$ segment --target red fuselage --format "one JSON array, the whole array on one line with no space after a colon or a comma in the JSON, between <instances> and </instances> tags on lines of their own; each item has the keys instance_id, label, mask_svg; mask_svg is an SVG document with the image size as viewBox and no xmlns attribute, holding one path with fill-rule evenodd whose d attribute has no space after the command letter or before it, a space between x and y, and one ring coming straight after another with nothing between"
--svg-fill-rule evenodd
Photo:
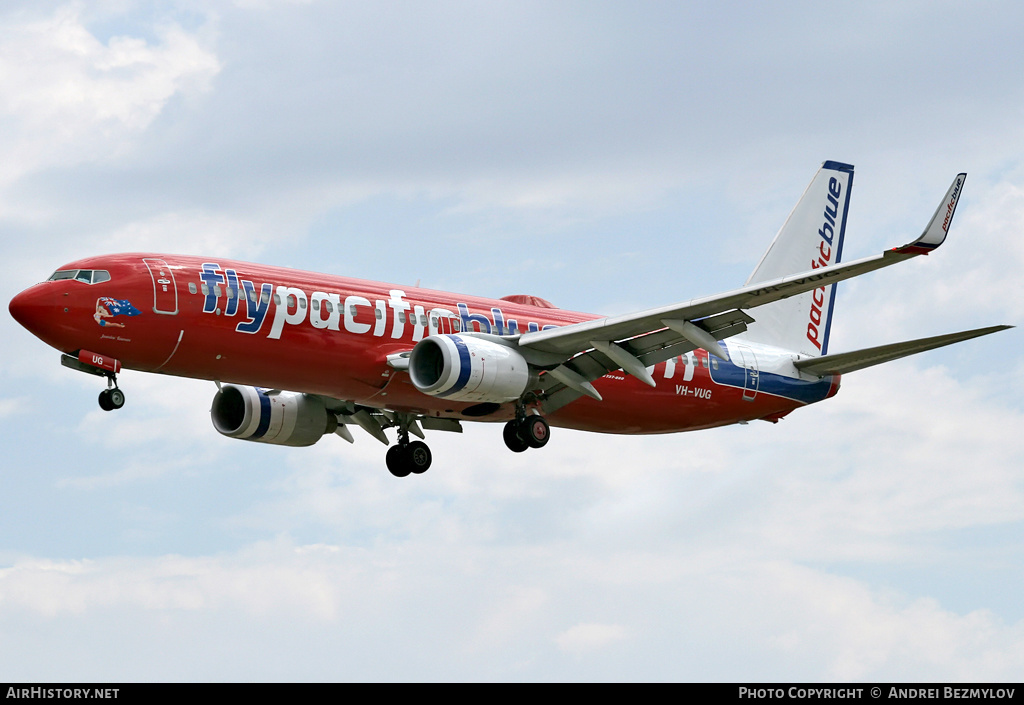
<instances>
[{"instance_id":1,"label":"red fuselage","mask_svg":"<svg viewBox=\"0 0 1024 705\"><path fill-rule=\"evenodd\" d=\"M414 387L407 373L390 367L387 356L407 352L425 336L471 330L506 335L595 319L594 315L561 310L533 297L484 298L214 258L136 253L87 258L68 264L57 272L79 272L78 276L39 283L18 295L9 305L13 316L40 339L62 352L76 354L82 350L118 360L123 367L142 371L329 396L367 406L448 418L472 418L461 413L471 405L425 395ZM594 381L604 401L581 397L548 416L552 425L591 431L621 433L659 433L699 429L754 419L776 420L796 407L835 394L839 380L827 381L808 398L798 398L735 382L717 366L728 366L699 349L655 366L656 389L620 371ZM492 413L471 419L496 421L513 418L514 404L505 404Z\"/></svg>"}]
</instances>

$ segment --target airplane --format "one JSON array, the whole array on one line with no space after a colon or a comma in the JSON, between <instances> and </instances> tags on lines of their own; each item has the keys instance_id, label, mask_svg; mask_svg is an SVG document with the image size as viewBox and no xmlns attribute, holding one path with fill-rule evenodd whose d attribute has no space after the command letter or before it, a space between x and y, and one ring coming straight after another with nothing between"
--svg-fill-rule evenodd
<instances>
[{"instance_id":1,"label":"airplane","mask_svg":"<svg viewBox=\"0 0 1024 705\"><path fill-rule=\"evenodd\" d=\"M552 426L617 434L670 433L761 420L776 423L795 409L835 396L842 374L1013 327L1000 325L841 353L828 352L837 282L933 252L946 238L967 175L958 174L922 234L910 243L850 263L841 263L854 170L852 165L826 160L742 288L625 315L604 316L561 310L536 295L514 295L492 299L208 257L139 253L92 257L65 264L48 279L21 292L8 304L11 315L38 338L60 351L65 367L107 378L98 403L106 411L122 408L126 399L116 379L122 368L215 381L211 417L216 431L231 438L290 446L309 446L331 433L354 442L350 428L356 425L389 447L385 465L397 478L425 472L433 460L423 430L461 432L463 421L504 422L503 441L513 453L544 447ZM385 429L396 429L397 441L391 445Z\"/></svg>"}]
</instances>

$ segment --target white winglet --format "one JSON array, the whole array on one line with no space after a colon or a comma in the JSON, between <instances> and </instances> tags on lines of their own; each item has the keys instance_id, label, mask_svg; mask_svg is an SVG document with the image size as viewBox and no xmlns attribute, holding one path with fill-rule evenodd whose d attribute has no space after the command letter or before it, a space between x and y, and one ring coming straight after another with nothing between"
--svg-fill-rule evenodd
<instances>
[{"instance_id":1,"label":"white winglet","mask_svg":"<svg viewBox=\"0 0 1024 705\"><path fill-rule=\"evenodd\" d=\"M944 241L949 229L966 177L966 173L960 173L954 180L949 190L922 234L918 239L906 245L894 249L894 251L903 254L927 254L941 245Z\"/></svg>"}]
</instances>

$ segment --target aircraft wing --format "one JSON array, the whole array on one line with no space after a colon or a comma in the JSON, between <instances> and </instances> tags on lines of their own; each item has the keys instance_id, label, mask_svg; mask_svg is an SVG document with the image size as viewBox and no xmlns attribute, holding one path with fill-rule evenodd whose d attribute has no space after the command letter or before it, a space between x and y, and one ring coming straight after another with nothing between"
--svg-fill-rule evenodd
<instances>
[{"instance_id":1,"label":"aircraft wing","mask_svg":"<svg viewBox=\"0 0 1024 705\"><path fill-rule=\"evenodd\" d=\"M521 335L516 342L529 361L531 352L540 359L564 360L558 365L549 364L545 390L557 395L562 387L573 391L560 402L552 399L550 411L583 394L601 398L589 383L610 371L620 368L653 386L653 380L644 368L679 354L701 347L725 358L716 341L742 332L753 319L744 311L886 267L936 249L945 239L967 175L961 172L955 179L922 234L914 241L873 256L846 263L817 268L773 280L759 282L733 291L625 315L608 317Z\"/></svg>"}]
</instances>

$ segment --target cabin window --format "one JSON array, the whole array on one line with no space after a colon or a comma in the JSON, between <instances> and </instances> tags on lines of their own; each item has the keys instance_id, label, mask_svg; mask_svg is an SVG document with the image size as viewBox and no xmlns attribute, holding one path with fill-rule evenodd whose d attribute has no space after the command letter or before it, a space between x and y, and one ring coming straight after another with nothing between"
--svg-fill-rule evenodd
<instances>
[{"instance_id":1,"label":"cabin window","mask_svg":"<svg viewBox=\"0 0 1024 705\"><path fill-rule=\"evenodd\" d=\"M275 305L280 306L281 304L281 298L279 294L275 293L273 296L274 301Z\"/></svg>"},{"instance_id":2,"label":"cabin window","mask_svg":"<svg viewBox=\"0 0 1024 705\"><path fill-rule=\"evenodd\" d=\"M350 305L349 312L352 317L355 317L357 314L357 309L356 305Z\"/></svg>"},{"instance_id":3,"label":"cabin window","mask_svg":"<svg viewBox=\"0 0 1024 705\"><path fill-rule=\"evenodd\" d=\"M718 370L719 366L718 360L715 358L711 358L711 363L712 369L717 370Z\"/></svg>"},{"instance_id":4,"label":"cabin window","mask_svg":"<svg viewBox=\"0 0 1024 705\"><path fill-rule=\"evenodd\" d=\"M213 287L213 292L215 297L219 297L218 298L222 296L220 286L215 284Z\"/></svg>"},{"instance_id":5,"label":"cabin window","mask_svg":"<svg viewBox=\"0 0 1024 705\"><path fill-rule=\"evenodd\" d=\"M461 331L461 319L457 318L451 318L453 327L456 333Z\"/></svg>"},{"instance_id":6,"label":"cabin window","mask_svg":"<svg viewBox=\"0 0 1024 705\"><path fill-rule=\"evenodd\" d=\"M319 311L320 307L320 303L319 299L313 299L311 303L311 308L315 311Z\"/></svg>"},{"instance_id":7,"label":"cabin window","mask_svg":"<svg viewBox=\"0 0 1024 705\"><path fill-rule=\"evenodd\" d=\"M298 308L301 309L305 309L307 304L306 299L304 298L298 299L297 297L298 304Z\"/></svg>"},{"instance_id":8,"label":"cabin window","mask_svg":"<svg viewBox=\"0 0 1024 705\"><path fill-rule=\"evenodd\" d=\"M269 304L271 296L269 292L268 291L264 291L261 295L261 299L263 304Z\"/></svg>"},{"instance_id":9,"label":"cabin window","mask_svg":"<svg viewBox=\"0 0 1024 705\"><path fill-rule=\"evenodd\" d=\"M405 315L404 311L400 311L399 313L398 311L398 318L399 322L404 324L406 321Z\"/></svg>"},{"instance_id":10,"label":"cabin window","mask_svg":"<svg viewBox=\"0 0 1024 705\"><path fill-rule=\"evenodd\" d=\"M383 318L383 312L381 309L377 308L376 310L375 308L375 316L378 320Z\"/></svg>"},{"instance_id":11,"label":"cabin window","mask_svg":"<svg viewBox=\"0 0 1024 705\"><path fill-rule=\"evenodd\" d=\"M230 287L226 287L226 290L225 288L227 298L231 299L235 298L235 295L236 291L234 288Z\"/></svg>"},{"instance_id":12,"label":"cabin window","mask_svg":"<svg viewBox=\"0 0 1024 705\"><path fill-rule=\"evenodd\" d=\"M201 292L205 296L209 296L209 289L207 284L203 283L200 287Z\"/></svg>"},{"instance_id":13,"label":"cabin window","mask_svg":"<svg viewBox=\"0 0 1024 705\"><path fill-rule=\"evenodd\" d=\"M196 282L189 282L188 285L189 292L192 294L196 294L197 292L197 287L195 283Z\"/></svg>"},{"instance_id":14,"label":"cabin window","mask_svg":"<svg viewBox=\"0 0 1024 705\"><path fill-rule=\"evenodd\" d=\"M420 325L425 327L426 325L427 327L427 318L426 314L421 314L420 317Z\"/></svg>"},{"instance_id":15,"label":"cabin window","mask_svg":"<svg viewBox=\"0 0 1024 705\"><path fill-rule=\"evenodd\" d=\"M708 368L709 366L709 358L707 357L702 357L701 360L702 363L704 368Z\"/></svg>"},{"instance_id":16,"label":"cabin window","mask_svg":"<svg viewBox=\"0 0 1024 705\"><path fill-rule=\"evenodd\" d=\"M255 290L250 289L248 292L248 297L249 299L253 304L257 303L257 295L255 291Z\"/></svg>"}]
</instances>

